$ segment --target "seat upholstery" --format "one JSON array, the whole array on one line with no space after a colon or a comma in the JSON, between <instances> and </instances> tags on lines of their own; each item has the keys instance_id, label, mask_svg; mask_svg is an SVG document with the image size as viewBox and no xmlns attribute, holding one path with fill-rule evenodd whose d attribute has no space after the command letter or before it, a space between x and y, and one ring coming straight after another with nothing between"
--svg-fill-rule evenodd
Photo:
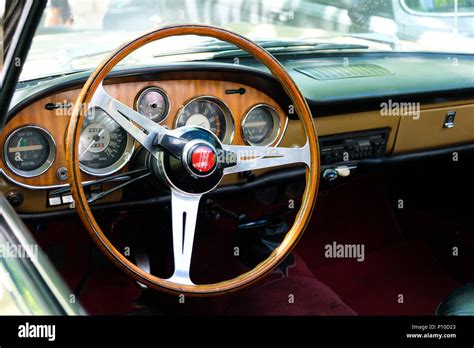
<instances>
[{"instance_id":1,"label":"seat upholstery","mask_svg":"<svg viewBox=\"0 0 474 348\"><path fill-rule=\"evenodd\" d=\"M474 283L470 283L459 288L454 291L439 304L436 310L436 315L445 316L469 316L474 315Z\"/></svg>"}]
</instances>

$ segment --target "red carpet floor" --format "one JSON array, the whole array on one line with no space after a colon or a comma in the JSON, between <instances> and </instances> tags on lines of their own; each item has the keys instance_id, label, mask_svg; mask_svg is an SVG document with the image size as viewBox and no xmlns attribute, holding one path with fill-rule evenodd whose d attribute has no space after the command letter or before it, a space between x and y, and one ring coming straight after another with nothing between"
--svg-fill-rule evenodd
<instances>
[{"instance_id":1,"label":"red carpet floor","mask_svg":"<svg viewBox=\"0 0 474 348\"><path fill-rule=\"evenodd\" d=\"M68 222L62 221L49 223L47 227L36 230L34 234L39 243L53 262L66 283L72 291L79 285L88 268L90 247L95 248L95 246L91 246L91 240L80 221L74 219ZM125 314L133 312L137 310L131 301L139 295L139 291L134 281L121 272L108 261L104 260L97 265L85 282L84 289L78 299L88 313L98 315Z\"/></svg>"},{"instance_id":2,"label":"red carpet floor","mask_svg":"<svg viewBox=\"0 0 474 348\"><path fill-rule=\"evenodd\" d=\"M352 260L343 260L314 269L315 276L331 288L354 310L361 315L432 315L440 301L460 284L448 275L435 259L425 244L420 242L407 242L379 249L368 254L364 262L359 262Z\"/></svg>"},{"instance_id":3,"label":"red carpet floor","mask_svg":"<svg viewBox=\"0 0 474 348\"><path fill-rule=\"evenodd\" d=\"M286 273L275 271L259 282L235 293L209 298L187 298L184 304L179 303L176 296L157 294L160 309L167 314L206 315L297 315L321 315L344 316L356 315L356 313L327 286L315 278L304 262L299 256L295 254L295 261L293 265L287 268Z\"/></svg>"},{"instance_id":4,"label":"red carpet floor","mask_svg":"<svg viewBox=\"0 0 474 348\"><path fill-rule=\"evenodd\" d=\"M257 284L231 295L205 299L189 299L184 306L177 304L176 297L161 294L157 295L160 310L171 314L289 315L432 315L439 301L459 285L436 260L425 242L418 240L406 240L389 206L373 179L361 180L331 192L328 196L318 201L316 212L297 249L296 262L285 275L275 272ZM99 315L132 313L142 310L132 304L139 294L138 285L105 260L93 271L84 288L80 301L89 313ZM70 287L75 289L87 268L89 238L79 223L54 223L34 234L52 258ZM200 243L205 245L204 250L195 252L197 257L204 261L196 273L204 274L210 270L227 270L228 263L216 260L219 253L228 254L225 250L232 250L233 245L229 240L229 226L220 222L219 226L209 226ZM349 259L327 259L324 254L325 245L333 242L365 245L365 259L362 263ZM226 239L222 245L218 243L217 239ZM216 254L215 245L221 246Z\"/></svg>"},{"instance_id":5,"label":"red carpet floor","mask_svg":"<svg viewBox=\"0 0 474 348\"><path fill-rule=\"evenodd\" d=\"M397 222L377 183L367 178L331 192L328 196L317 202L316 214L299 245L298 251L318 280L326 284L359 315L432 315L438 303L453 290L461 284L453 279L450 275L435 258L425 242L418 240L408 240L404 238ZM365 259L362 263L352 259L338 259L324 257L325 245L334 243L361 244L365 245ZM424 224L419 223L418 228L423 228Z\"/></svg>"}]
</instances>

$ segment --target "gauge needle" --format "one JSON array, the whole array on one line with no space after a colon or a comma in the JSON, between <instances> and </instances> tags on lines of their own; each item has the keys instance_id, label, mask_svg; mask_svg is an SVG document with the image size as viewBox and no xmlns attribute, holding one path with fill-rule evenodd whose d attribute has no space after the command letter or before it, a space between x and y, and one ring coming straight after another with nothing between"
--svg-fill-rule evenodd
<instances>
[{"instance_id":1,"label":"gauge needle","mask_svg":"<svg viewBox=\"0 0 474 348\"><path fill-rule=\"evenodd\" d=\"M84 151L82 151L79 155L79 159L81 159L84 154L93 146L103 133L104 131L104 127L97 135L92 138L93 139Z\"/></svg>"}]
</instances>

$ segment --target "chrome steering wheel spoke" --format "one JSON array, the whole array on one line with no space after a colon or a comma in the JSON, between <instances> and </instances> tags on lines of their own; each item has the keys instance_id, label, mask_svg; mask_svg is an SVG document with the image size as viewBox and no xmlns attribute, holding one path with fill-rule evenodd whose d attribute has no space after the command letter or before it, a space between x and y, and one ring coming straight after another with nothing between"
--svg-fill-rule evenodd
<instances>
[{"instance_id":1,"label":"chrome steering wheel spoke","mask_svg":"<svg viewBox=\"0 0 474 348\"><path fill-rule=\"evenodd\" d=\"M173 189L171 193L172 224L174 267L174 272L172 276L168 281L183 285L194 285L190 278L190 272L191 260L193 248L199 204L202 195L196 195L186 194Z\"/></svg>"},{"instance_id":2,"label":"chrome steering wheel spoke","mask_svg":"<svg viewBox=\"0 0 474 348\"><path fill-rule=\"evenodd\" d=\"M158 136L163 136L169 134L169 130L144 116L119 101L108 94L105 90L102 84L100 84L89 105L89 109L97 107L104 111L128 133L157 159L159 151L154 145Z\"/></svg>"},{"instance_id":3,"label":"chrome steering wheel spoke","mask_svg":"<svg viewBox=\"0 0 474 348\"><path fill-rule=\"evenodd\" d=\"M310 167L310 148L308 142L302 147L291 148L277 147L251 146L223 145L223 149L227 152L226 156L235 157L232 159L237 164L224 168L224 174L229 174L281 166L300 163Z\"/></svg>"},{"instance_id":4,"label":"chrome steering wheel spoke","mask_svg":"<svg viewBox=\"0 0 474 348\"><path fill-rule=\"evenodd\" d=\"M181 158L182 151L187 141L171 135L171 131L142 115L114 98L107 93L101 84L98 88L94 96L89 105L89 109L97 107L103 110L148 151L158 160L159 147L163 149L176 158Z\"/></svg>"}]
</instances>

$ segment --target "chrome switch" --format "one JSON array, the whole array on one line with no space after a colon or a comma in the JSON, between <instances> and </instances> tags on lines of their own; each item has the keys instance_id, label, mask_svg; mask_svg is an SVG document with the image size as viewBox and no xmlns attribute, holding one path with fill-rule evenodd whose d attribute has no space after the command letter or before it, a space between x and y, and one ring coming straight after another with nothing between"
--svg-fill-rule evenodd
<instances>
[{"instance_id":1,"label":"chrome switch","mask_svg":"<svg viewBox=\"0 0 474 348\"><path fill-rule=\"evenodd\" d=\"M456 113L455 111L448 111L445 117L444 124L444 128L453 128L454 126L454 124Z\"/></svg>"}]
</instances>

